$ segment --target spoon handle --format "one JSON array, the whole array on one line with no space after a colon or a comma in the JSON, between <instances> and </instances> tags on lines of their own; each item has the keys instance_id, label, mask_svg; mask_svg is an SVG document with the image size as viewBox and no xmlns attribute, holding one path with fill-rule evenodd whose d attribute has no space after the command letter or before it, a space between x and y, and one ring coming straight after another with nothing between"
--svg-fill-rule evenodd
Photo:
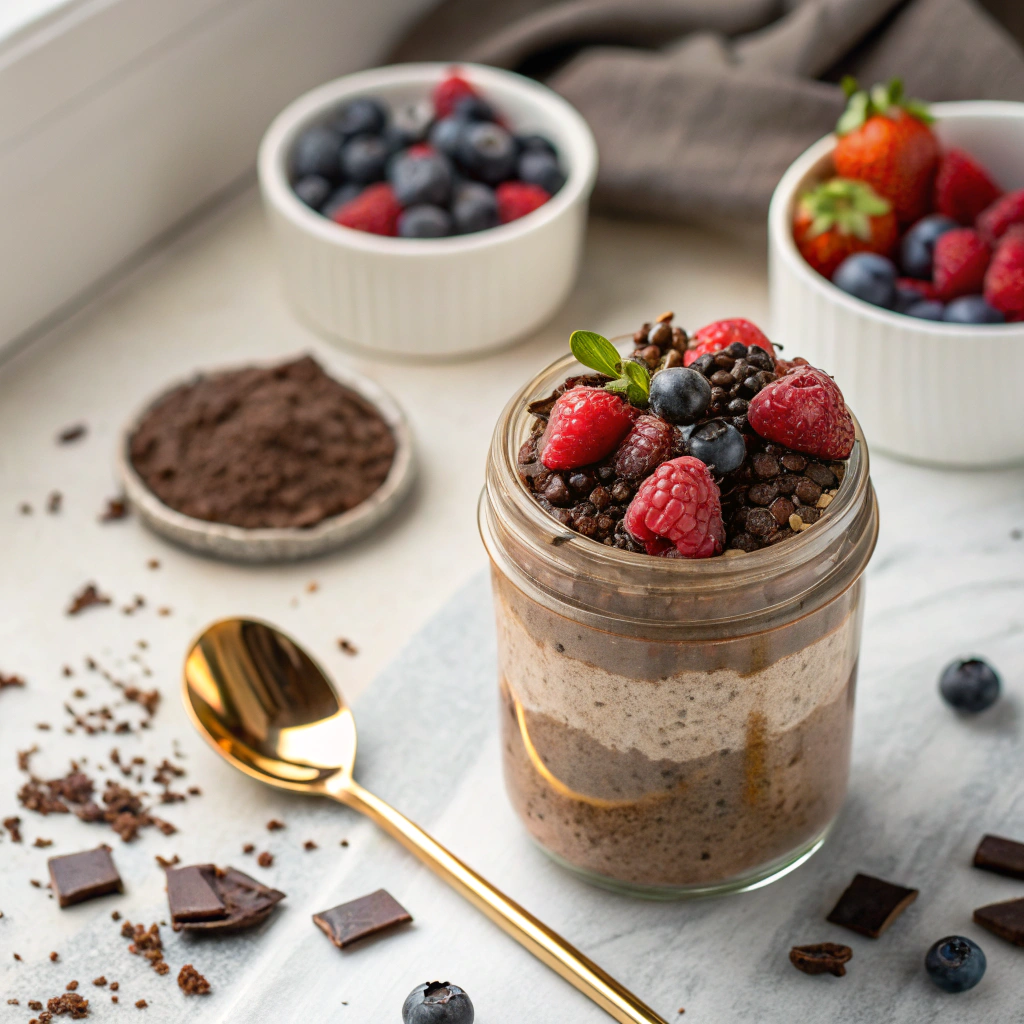
<instances>
[{"instance_id":1,"label":"spoon handle","mask_svg":"<svg viewBox=\"0 0 1024 1024\"><path fill-rule=\"evenodd\" d=\"M330 792L332 797L371 818L526 949L588 997L621 1024L668 1024L664 1019L548 927L498 890L433 839L419 827L385 802L350 780L346 780L345 785Z\"/></svg>"}]
</instances>

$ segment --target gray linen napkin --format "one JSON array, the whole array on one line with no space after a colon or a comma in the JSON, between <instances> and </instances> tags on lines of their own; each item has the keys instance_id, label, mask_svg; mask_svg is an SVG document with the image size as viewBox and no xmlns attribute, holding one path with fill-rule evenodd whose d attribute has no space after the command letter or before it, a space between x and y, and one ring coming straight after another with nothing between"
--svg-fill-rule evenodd
<instances>
[{"instance_id":1,"label":"gray linen napkin","mask_svg":"<svg viewBox=\"0 0 1024 1024\"><path fill-rule=\"evenodd\" d=\"M429 59L478 61L541 77L582 111L596 135L601 163L594 203L602 209L633 215L695 220L764 218L773 187L789 163L805 148L832 128L845 103L837 81L850 72L866 83L902 76L910 94L931 100L991 98L1024 101L1024 52L1003 26L972 0L575 0L445 0L412 29L392 56L397 61ZM985 0L990 9L1020 30L1022 0Z\"/></svg>"}]
</instances>

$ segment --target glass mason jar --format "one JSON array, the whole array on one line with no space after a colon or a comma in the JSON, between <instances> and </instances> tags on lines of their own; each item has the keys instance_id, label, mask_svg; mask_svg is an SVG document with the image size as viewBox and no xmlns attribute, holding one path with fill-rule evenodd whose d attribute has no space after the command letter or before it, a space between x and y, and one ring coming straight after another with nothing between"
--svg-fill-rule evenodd
<instances>
[{"instance_id":1,"label":"glass mason jar","mask_svg":"<svg viewBox=\"0 0 1024 1024\"><path fill-rule=\"evenodd\" d=\"M527 404L548 394L580 365L567 356L527 384L506 407L494 433L479 514L481 532L491 560L498 642L504 771L510 800L533 838L551 857L589 880L614 890L661 899L743 890L779 877L807 859L823 842L842 805L847 788L862 610L862 573L875 546L878 518L864 439L860 431L837 495L816 525L785 542L759 551L698 560L653 558L602 545L565 529L536 503L517 473L517 453L533 425Z\"/></svg>"}]
</instances>

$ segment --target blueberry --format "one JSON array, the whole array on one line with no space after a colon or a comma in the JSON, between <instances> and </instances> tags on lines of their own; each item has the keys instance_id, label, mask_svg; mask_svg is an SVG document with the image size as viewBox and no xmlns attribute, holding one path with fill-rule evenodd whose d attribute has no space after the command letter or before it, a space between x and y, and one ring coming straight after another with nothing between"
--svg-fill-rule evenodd
<instances>
[{"instance_id":1,"label":"blueberry","mask_svg":"<svg viewBox=\"0 0 1024 1024\"><path fill-rule=\"evenodd\" d=\"M459 151L463 135L470 123L458 117L446 117L435 122L429 133L430 144L438 151L452 158L456 157Z\"/></svg>"},{"instance_id":2,"label":"blueberry","mask_svg":"<svg viewBox=\"0 0 1024 1024\"><path fill-rule=\"evenodd\" d=\"M317 175L336 181L340 175L339 155L343 141L338 133L322 126L309 128L298 137L292 152L292 173L296 180L312 175Z\"/></svg>"},{"instance_id":3,"label":"blueberry","mask_svg":"<svg viewBox=\"0 0 1024 1024\"><path fill-rule=\"evenodd\" d=\"M896 300L896 267L889 258L873 253L862 252L850 255L842 262L833 274L832 280L835 285L845 292L872 304L886 308L893 308Z\"/></svg>"},{"instance_id":4,"label":"blueberry","mask_svg":"<svg viewBox=\"0 0 1024 1024\"><path fill-rule=\"evenodd\" d=\"M450 162L443 154L435 153L416 156L399 155L391 163L388 169L388 178L392 185L397 200L401 206L406 207L425 203L441 206L448 204L452 189L453 174Z\"/></svg>"},{"instance_id":5,"label":"blueberry","mask_svg":"<svg viewBox=\"0 0 1024 1024\"><path fill-rule=\"evenodd\" d=\"M434 120L432 103L428 100L407 104L396 108L384 133L391 146L393 153L426 139Z\"/></svg>"},{"instance_id":6,"label":"blueberry","mask_svg":"<svg viewBox=\"0 0 1024 1024\"><path fill-rule=\"evenodd\" d=\"M468 995L459 987L448 982L439 982L435 981L420 985L411 992L403 1004L402 1013L403 1024L473 1024L475 1016L473 1005Z\"/></svg>"},{"instance_id":7,"label":"blueberry","mask_svg":"<svg viewBox=\"0 0 1024 1024\"><path fill-rule=\"evenodd\" d=\"M332 218L336 211L358 196L362 191L362 186L354 183L346 183L333 192L321 208L321 212L325 217Z\"/></svg>"},{"instance_id":8,"label":"blueberry","mask_svg":"<svg viewBox=\"0 0 1024 1024\"><path fill-rule=\"evenodd\" d=\"M906 315L926 320L939 321L944 319L945 308L942 302L936 300L921 299L908 305L903 311Z\"/></svg>"},{"instance_id":9,"label":"blueberry","mask_svg":"<svg viewBox=\"0 0 1024 1024\"><path fill-rule=\"evenodd\" d=\"M372 97L359 97L350 101L340 109L331 124L332 128L346 140L359 134L380 134L384 129L387 122L387 109L380 101Z\"/></svg>"},{"instance_id":10,"label":"blueberry","mask_svg":"<svg viewBox=\"0 0 1024 1024\"><path fill-rule=\"evenodd\" d=\"M398 221L398 235L407 238L432 238L448 236L452 233L452 219L450 214L439 206L428 204L420 204L406 208L400 215Z\"/></svg>"},{"instance_id":11,"label":"blueberry","mask_svg":"<svg viewBox=\"0 0 1024 1024\"><path fill-rule=\"evenodd\" d=\"M517 163L517 172L520 179L529 183L538 185L553 195L564 185L566 178L559 165L557 157L547 152L534 150L522 153Z\"/></svg>"},{"instance_id":12,"label":"blueberry","mask_svg":"<svg viewBox=\"0 0 1024 1024\"><path fill-rule=\"evenodd\" d=\"M554 146L546 137L536 134L532 134L517 137L519 148L524 151L539 152L545 152L557 157L557 152Z\"/></svg>"},{"instance_id":13,"label":"blueberry","mask_svg":"<svg viewBox=\"0 0 1024 1024\"><path fill-rule=\"evenodd\" d=\"M935 943L926 954L925 967L930 979L941 989L950 993L964 992L976 986L983 978L987 964L985 954L975 942L962 936L948 936Z\"/></svg>"},{"instance_id":14,"label":"blueberry","mask_svg":"<svg viewBox=\"0 0 1024 1024\"><path fill-rule=\"evenodd\" d=\"M498 125L486 122L474 122L467 125L459 141L458 158L461 165L468 174L489 184L496 184L511 177L515 170L517 154L517 144L508 132Z\"/></svg>"},{"instance_id":15,"label":"blueberry","mask_svg":"<svg viewBox=\"0 0 1024 1024\"><path fill-rule=\"evenodd\" d=\"M910 306L925 300L925 298L918 289L897 283L895 290L895 299L893 309L898 312L906 313Z\"/></svg>"},{"instance_id":16,"label":"blueberry","mask_svg":"<svg viewBox=\"0 0 1024 1024\"><path fill-rule=\"evenodd\" d=\"M941 695L950 705L959 710L970 713L980 712L991 706L999 698L1001 687L1000 677L984 660L977 658L957 660L947 665L940 676L939 685Z\"/></svg>"},{"instance_id":17,"label":"blueberry","mask_svg":"<svg viewBox=\"0 0 1024 1024\"><path fill-rule=\"evenodd\" d=\"M308 175L295 182L294 190L299 199L308 206L316 210L320 209L331 193L332 185L328 179L319 175Z\"/></svg>"},{"instance_id":18,"label":"blueberry","mask_svg":"<svg viewBox=\"0 0 1024 1024\"><path fill-rule=\"evenodd\" d=\"M495 121L495 112L489 103L477 96L463 96L455 105L453 112L455 116L467 121Z\"/></svg>"},{"instance_id":19,"label":"blueberry","mask_svg":"<svg viewBox=\"0 0 1024 1024\"><path fill-rule=\"evenodd\" d=\"M456 233L463 234L476 232L497 226L499 222L498 206L494 191L484 184L475 182L464 182L456 187L451 208Z\"/></svg>"},{"instance_id":20,"label":"blueberry","mask_svg":"<svg viewBox=\"0 0 1024 1024\"><path fill-rule=\"evenodd\" d=\"M746 456L746 444L742 434L731 424L719 418L700 425L691 432L688 439L688 453L703 462L713 470L716 475L722 475L732 472L742 464Z\"/></svg>"},{"instance_id":21,"label":"blueberry","mask_svg":"<svg viewBox=\"0 0 1024 1024\"><path fill-rule=\"evenodd\" d=\"M707 378L693 368L673 367L657 372L650 381L650 409L657 415L673 424L691 424L703 415L711 401L711 386Z\"/></svg>"},{"instance_id":22,"label":"blueberry","mask_svg":"<svg viewBox=\"0 0 1024 1024\"><path fill-rule=\"evenodd\" d=\"M1006 322L1004 314L987 303L983 297L978 295L961 296L953 300L946 306L943 318L946 322L966 324L989 324Z\"/></svg>"},{"instance_id":23,"label":"blueberry","mask_svg":"<svg viewBox=\"0 0 1024 1024\"><path fill-rule=\"evenodd\" d=\"M352 139L342 147L340 161L343 174L347 179L360 184L369 184L380 180L384 177L385 169L390 153L387 143L381 136L363 135Z\"/></svg>"},{"instance_id":24,"label":"blueberry","mask_svg":"<svg viewBox=\"0 0 1024 1024\"><path fill-rule=\"evenodd\" d=\"M902 240L900 248L900 263L905 275L910 277L929 280L932 276L934 249L937 239L946 232L959 227L958 223L950 218L940 214L933 214L924 217L918 221L907 231Z\"/></svg>"}]
</instances>

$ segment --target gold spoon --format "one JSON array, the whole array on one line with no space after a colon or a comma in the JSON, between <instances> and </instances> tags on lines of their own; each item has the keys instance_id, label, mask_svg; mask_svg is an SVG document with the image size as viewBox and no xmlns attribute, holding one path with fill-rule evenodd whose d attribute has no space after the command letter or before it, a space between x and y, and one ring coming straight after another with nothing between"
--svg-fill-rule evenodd
<instances>
[{"instance_id":1,"label":"gold spoon","mask_svg":"<svg viewBox=\"0 0 1024 1024\"><path fill-rule=\"evenodd\" d=\"M353 714L321 668L296 642L267 623L234 617L211 624L196 640L187 655L184 672L184 702L188 713L201 733L224 758L250 776L279 788L333 798L373 820L530 952L591 999L621 1024L664 1024L668 1023L571 945L461 862L410 820L357 784L353 777L357 738Z\"/></svg>"}]
</instances>

